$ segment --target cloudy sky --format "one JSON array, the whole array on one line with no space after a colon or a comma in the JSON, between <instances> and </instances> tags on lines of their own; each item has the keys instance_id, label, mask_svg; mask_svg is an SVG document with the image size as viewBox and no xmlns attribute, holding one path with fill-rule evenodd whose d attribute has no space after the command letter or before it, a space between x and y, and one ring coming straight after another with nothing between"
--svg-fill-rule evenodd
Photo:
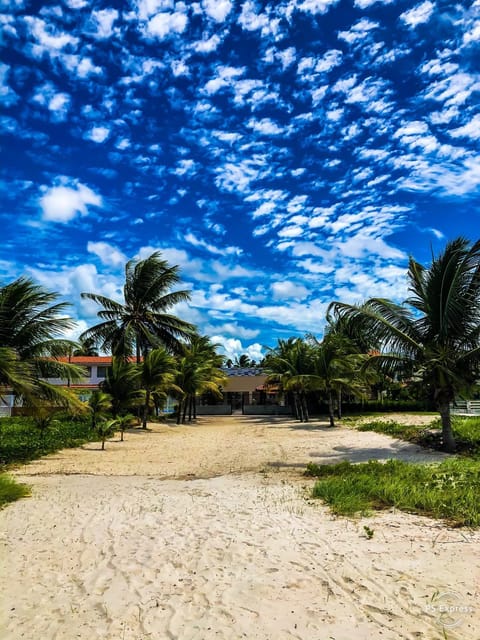
<instances>
[{"instance_id":1,"label":"cloudy sky","mask_svg":"<svg viewBox=\"0 0 480 640\"><path fill-rule=\"evenodd\" d=\"M374 295L402 300L406 295L405 271L409 254L426 263L452 236L480 237L480 0L458 2L393 0L201 0L194 2L155 0L33 2L2 0L1 124L2 132L0 279L3 284L24 273L69 300L80 331L95 322L97 306L79 298L82 290L120 298L125 261L160 249L167 260L180 266L185 288L192 289L191 303L175 310L223 345L230 356L246 353L258 359L264 345L274 345L278 339L311 332L321 337L326 307L331 300L358 301Z\"/></svg>"}]
</instances>

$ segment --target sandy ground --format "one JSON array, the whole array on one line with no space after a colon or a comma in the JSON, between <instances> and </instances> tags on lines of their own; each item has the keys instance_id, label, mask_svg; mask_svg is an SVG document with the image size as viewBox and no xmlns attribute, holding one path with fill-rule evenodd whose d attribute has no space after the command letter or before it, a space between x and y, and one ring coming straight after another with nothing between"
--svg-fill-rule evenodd
<instances>
[{"instance_id":1,"label":"sandy ground","mask_svg":"<svg viewBox=\"0 0 480 640\"><path fill-rule=\"evenodd\" d=\"M330 429L321 421L302 425L291 420L235 416L198 419L194 426L151 425L149 432L127 432L125 442L109 441L103 453L96 443L54 454L18 469L17 475L32 486L33 497L17 502L0 512L0 639L5 640L148 640L254 639L259 640L443 639L480 640L480 532L449 528L440 522L397 512L380 513L369 519L352 520L333 517L325 506L308 498L313 481L301 476L306 463L393 458L433 462L443 456L372 432L362 433L346 428ZM375 532L370 540L365 533L365 524Z\"/></svg>"}]
</instances>

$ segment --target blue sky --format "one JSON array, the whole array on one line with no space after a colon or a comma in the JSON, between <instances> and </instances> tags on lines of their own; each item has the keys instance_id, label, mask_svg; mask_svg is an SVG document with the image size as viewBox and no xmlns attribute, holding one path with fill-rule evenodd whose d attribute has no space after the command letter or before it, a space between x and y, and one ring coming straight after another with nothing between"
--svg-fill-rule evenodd
<instances>
[{"instance_id":1,"label":"blue sky","mask_svg":"<svg viewBox=\"0 0 480 640\"><path fill-rule=\"evenodd\" d=\"M461 235L477 240L480 214L480 2L352 0L199 1L145 0L106 3L80 0L51 3L2 0L1 124L2 132L0 279L5 283L24 273L71 301L78 333L96 321L96 304L79 298L82 290L120 298L125 260L161 250L166 260L180 266L185 288L192 289L192 302L174 310L224 347L230 357L246 353L256 359L279 339L310 332L321 337L326 308L331 300L359 301L375 295L401 300L406 297L405 271L409 254L424 263L451 238Z\"/></svg>"}]
</instances>

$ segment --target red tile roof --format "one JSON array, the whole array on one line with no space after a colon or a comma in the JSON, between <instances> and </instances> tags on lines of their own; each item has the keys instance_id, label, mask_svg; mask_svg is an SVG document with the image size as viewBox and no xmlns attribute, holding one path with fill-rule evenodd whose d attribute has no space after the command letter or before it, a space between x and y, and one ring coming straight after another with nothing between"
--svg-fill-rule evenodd
<instances>
[{"instance_id":1,"label":"red tile roof","mask_svg":"<svg viewBox=\"0 0 480 640\"><path fill-rule=\"evenodd\" d=\"M80 364L78 365L86 364L90 365L91 364L110 365L112 361L112 356L72 356L70 357L62 357L58 358L59 361L64 362L69 362L73 364Z\"/></svg>"}]
</instances>

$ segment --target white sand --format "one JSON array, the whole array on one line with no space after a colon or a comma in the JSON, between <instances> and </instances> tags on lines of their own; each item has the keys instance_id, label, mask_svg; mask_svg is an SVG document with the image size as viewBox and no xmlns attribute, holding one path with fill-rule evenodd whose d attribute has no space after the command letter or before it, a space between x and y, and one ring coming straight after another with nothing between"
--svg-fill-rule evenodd
<instances>
[{"instance_id":1,"label":"white sand","mask_svg":"<svg viewBox=\"0 0 480 640\"><path fill-rule=\"evenodd\" d=\"M268 640L437 639L479 640L480 636L480 532L449 528L440 522L401 513L385 512L368 519L354 520L333 517L323 504L307 499L312 480L301 477L305 462L396 457L433 460L440 456L377 434L327 428L319 422L304 426L281 418L200 418L196 427L153 426L150 432L126 434L126 442L108 442L105 453L95 443L76 450L63 451L26 466L16 475L33 486L33 496L1 510L0 635L1 640L96 640L177 640L242 639ZM435 610L442 604L467 608L466 612L453 614L456 627L443 629ZM365 535L364 524L375 530L372 540Z\"/></svg>"}]
</instances>

